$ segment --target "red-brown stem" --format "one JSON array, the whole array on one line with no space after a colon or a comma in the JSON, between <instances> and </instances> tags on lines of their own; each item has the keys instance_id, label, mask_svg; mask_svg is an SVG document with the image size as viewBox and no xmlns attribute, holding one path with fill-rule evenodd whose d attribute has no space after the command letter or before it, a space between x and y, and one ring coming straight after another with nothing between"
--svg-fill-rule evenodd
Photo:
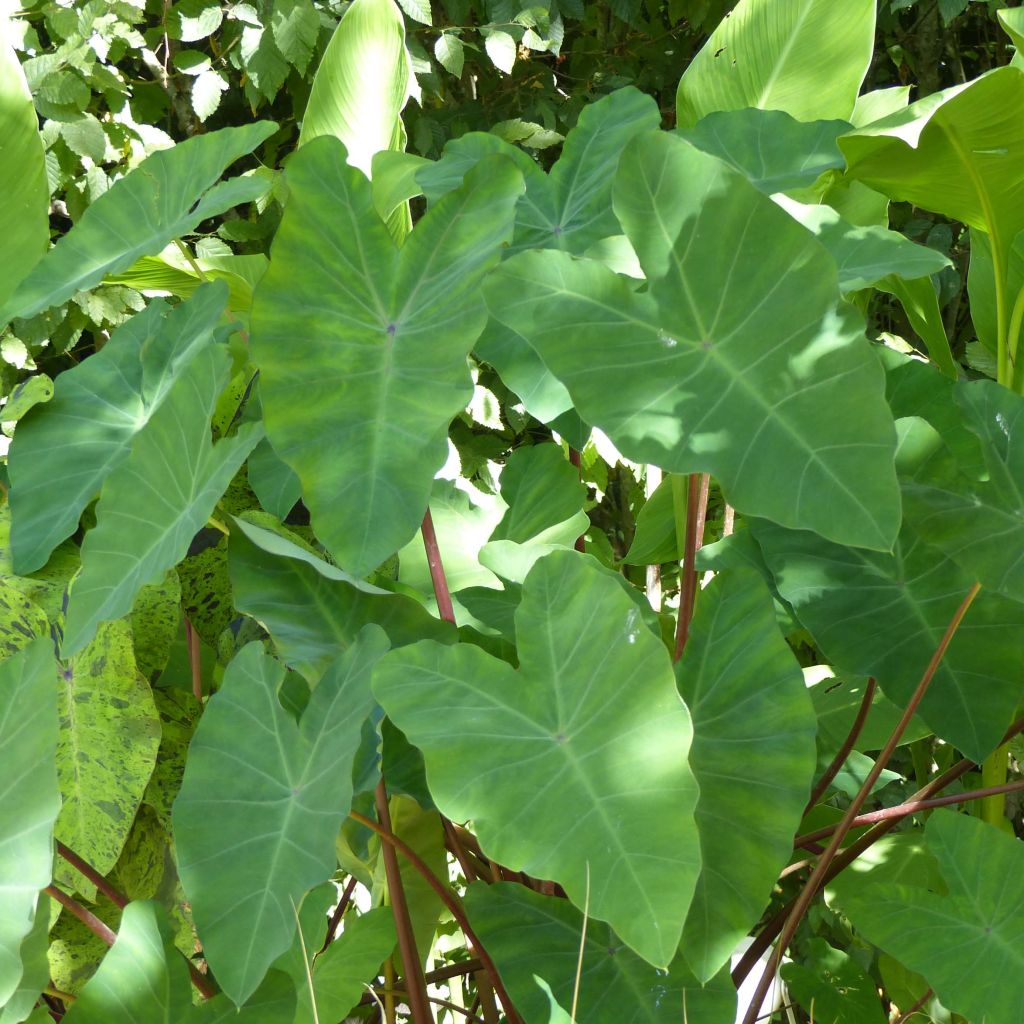
<instances>
[{"instance_id":1,"label":"red-brown stem","mask_svg":"<svg viewBox=\"0 0 1024 1024\"><path fill-rule=\"evenodd\" d=\"M732 971L732 978L737 989L766 950L778 935L795 902L790 901L768 920ZM874 826L836 856L822 884L826 884L838 875L871 846L896 827L900 819L887 819ZM975 762L965 757L913 794L911 800L927 799L948 786L976 767ZM1003 745L1015 736L1024 731L1024 718L1016 721L1005 733L999 745ZM802 861L802 866L810 863Z\"/></svg>"},{"instance_id":2,"label":"red-brown stem","mask_svg":"<svg viewBox=\"0 0 1024 1024\"><path fill-rule=\"evenodd\" d=\"M191 670L193 696L201 703L203 695L200 638L187 617L185 621L186 638Z\"/></svg>"},{"instance_id":3,"label":"red-brown stem","mask_svg":"<svg viewBox=\"0 0 1024 1024\"><path fill-rule=\"evenodd\" d=\"M569 445L568 453L570 462L582 475L581 464L581 457L579 451ZM581 535L575 540L574 549L585 554L586 546L585 535Z\"/></svg>"},{"instance_id":4,"label":"red-brown stem","mask_svg":"<svg viewBox=\"0 0 1024 1024\"><path fill-rule=\"evenodd\" d=\"M469 858L460 841L454 825L449 819L442 817L442 821L448 847L459 863L467 882L471 883L477 880L477 875Z\"/></svg>"},{"instance_id":5,"label":"red-brown stem","mask_svg":"<svg viewBox=\"0 0 1024 1024\"><path fill-rule=\"evenodd\" d=\"M355 811L350 811L349 816L374 832L383 840L386 846L392 847L405 857L437 894L456 920L469 942L475 949L481 965L486 972L503 1003L510 1021L520 1020L503 986L494 963L478 938L460 902L450 888L437 877L420 857L405 843L388 829Z\"/></svg>"},{"instance_id":6,"label":"red-brown stem","mask_svg":"<svg viewBox=\"0 0 1024 1024\"><path fill-rule=\"evenodd\" d=\"M422 522L421 532L440 618L452 623L455 622L454 611L430 511L428 507Z\"/></svg>"},{"instance_id":7,"label":"red-brown stem","mask_svg":"<svg viewBox=\"0 0 1024 1024\"><path fill-rule=\"evenodd\" d=\"M43 890L60 903L98 937L109 946L113 945L117 937L115 932L95 915L57 887L50 885Z\"/></svg>"},{"instance_id":8,"label":"red-brown stem","mask_svg":"<svg viewBox=\"0 0 1024 1024\"><path fill-rule=\"evenodd\" d=\"M780 961L827 872L854 820L892 755L925 694L956 631L980 590L980 584L975 583L969 590L950 622L919 683L887 741L855 797L851 802L825 850L798 896L784 924L774 953L769 959L756 986L742 1024L753 1024L775 976Z\"/></svg>"},{"instance_id":9,"label":"red-brown stem","mask_svg":"<svg viewBox=\"0 0 1024 1024\"><path fill-rule=\"evenodd\" d=\"M853 821L852 826L858 827L892 819L900 819L924 810L963 803L991 796L1024 790L1024 779L1016 781L957 794L951 794L930 799L908 801L901 804L858 815ZM831 834L837 826L827 826L813 832L798 837L794 844L795 848L805 847Z\"/></svg>"},{"instance_id":10,"label":"red-brown stem","mask_svg":"<svg viewBox=\"0 0 1024 1024\"><path fill-rule=\"evenodd\" d=\"M350 903L357 883L356 877L352 874L347 882L336 907L329 920L327 931L321 950L322 953L335 938L335 934Z\"/></svg>"},{"instance_id":11,"label":"red-brown stem","mask_svg":"<svg viewBox=\"0 0 1024 1024\"><path fill-rule=\"evenodd\" d=\"M825 792L840 770L851 752L861 732L871 707L876 688L876 680L869 677L859 710L846 738L839 751L813 789L804 813L809 812Z\"/></svg>"},{"instance_id":12,"label":"red-brown stem","mask_svg":"<svg viewBox=\"0 0 1024 1024\"><path fill-rule=\"evenodd\" d=\"M920 999L916 1002L906 1011L902 1013L893 1024L906 1024L914 1014L921 1010L924 1006L934 994L930 987Z\"/></svg>"},{"instance_id":13,"label":"red-brown stem","mask_svg":"<svg viewBox=\"0 0 1024 1024\"><path fill-rule=\"evenodd\" d=\"M59 855L86 878L115 905L122 909L129 903L128 898L114 887L90 864L65 845L58 840L55 844Z\"/></svg>"},{"instance_id":14,"label":"red-brown stem","mask_svg":"<svg viewBox=\"0 0 1024 1024\"><path fill-rule=\"evenodd\" d=\"M395 921L399 950L402 959L404 973L409 989L409 1003L414 1024L434 1024L429 1006L422 964L417 948L394 846L386 842L381 847L393 916ZM385 831L391 835L392 829L385 782L382 778L375 791L375 801L382 837Z\"/></svg>"},{"instance_id":15,"label":"red-brown stem","mask_svg":"<svg viewBox=\"0 0 1024 1024\"><path fill-rule=\"evenodd\" d=\"M693 614L696 591L696 554L702 544L710 477L706 474L689 474L688 481L687 514L682 575L680 585L680 598L674 654L674 658L677 662L682 654L688 638L690 622Z\"/></svg>"}]
</instances>

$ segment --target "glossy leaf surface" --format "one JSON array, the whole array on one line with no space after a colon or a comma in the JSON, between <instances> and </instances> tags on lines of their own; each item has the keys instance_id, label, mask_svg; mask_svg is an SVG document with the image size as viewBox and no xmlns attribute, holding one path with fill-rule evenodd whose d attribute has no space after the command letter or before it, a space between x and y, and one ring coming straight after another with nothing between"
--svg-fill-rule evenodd
<instances>
[{"instance_id":1,"label":"glossy leaf surface","mask_svg":"<svg viewBox=\"0 0 1024 1024\"><path fill-rule=\"evenodd\" d=\"M710 112L751 107L784 110L800 121L834 118L849 119L871 60L875 26L875 5L872 0L854 0L839 6L829 0L792 0L783 4L772 0L742 0L718 26L684 72L677 91L677 124L688 128Z\"/></svg>"},{"instance_id":2,"label":"glossy leaf surface","mask_svg":"<svg viewBox=\"0 0 1024 1024\"><path fill-rule=\"evenodd\" d=\"M239 177L215 184L228 166L253 150L278 128L267 121L195 136L168 149L153 153L96 199L76 224L28 274L0 312L0 321L30 316L68 299L76 292L98 285L105 275L128 269L139 257L157 254L170 242L193 230L199 223L234 206L260 198L268 189L266 178Z\"/></svg>"},{"instance_id":3,"label":"glossy leaf surface","mask_svg":"<svg viewBox=\"0 0 1024 1024\"><path fill-rule=\"evenodd\" d=\"M465 360L486 319L478 285L511 235L514 205L522 189L521 176L509 162L500 159L480 165L461 188L431 209L398 251L374 210L370 185L358 170L344 165L344 148L332 137L303 146L289 164L290 203L275 241L271 267L259 286L252 316L253 353L261 371L261 392L268 436L278 454L298 474L315 529L342 566L357 576L366 574L413 536L426 509L432 479L447 457L446 426L469 399L471 382ZM298 336L303 339L303 359L296 359L292 349ZM331 445L332 459L323 459L324 443Z\"/></svg>"},{"instance_id":4,"label":"glossy leaf surface","mask_svg":"<svg viewBox=\"0 0 1024 1024\"><path fill-rule=\"evenodd\" d=\"M633 143L621 161L615 201L617 213L643 264L650 288L643 295L605 267L552 252L525 253L497 269L485 287L492 314L524 335L567 388L582 418L605 430L625 456L675 472L708 471L719 479L726 498L739 510L815 530L834 540L884 550L890 547L900 518L894 466L895 432L883 400L881 374L853 316L837 312L834 263L813 238L731 168L677 138L649 134ZM758 239L770 239L771 259L758 250Z\"/></svg>"},{"instance_id":5,"label":"glossy leaf surface","mask_svg":"<svg viewBox=\"0 0 1024 1024\"><path fill-rule=\"evenodd\" d=\"M307 890L329 878L335 866L334 840L352 800L352 764L359 745L362 723L372 705L368 673L388 645L383 632L371 626L329 668L317 685L298 725L282 708L277 694L285 669L263 653L259 644L249 644L233 661L217 694L210 700L191 744L182 787L172 811L179 870L208 959L226 993L240 1006L256 990L271 963L290 946L296 923L295 908ZM257 742L237 727L240 721L251 722L262 739ZM247 872L238 871L239 855L244 852Z\"/></svg>"},{"instance_id":6,"label":"glossy leaf surface","mask_svg":"<svg viewBox=\"0 0 1024 1024\"><path fill-rule=\"evenodd\" d=\"M695 815L700 835L702 870L683 935L682 951L701 982L713 978L758 919L775 882L792 853L792 837L798 829L810 791L815 764L816 719L800 667L777 628L770 593L754 570L736 570L720 576L702 592L684 653L676 669L680 690L693 718L694 738L689 760L701 791ZM749 763L758 765L756 773L737 772L737 751L741 749Z\"/></svg>"},{"instance_id":7,"label":"glossy leaf surface","mask_svg":"<svg viewBox=\"0 0 1024 1024\"><path fill-rule=\"evenodd\" d=\"M638 609L614 578L574 552L558 552L539 561L528 578L516 616L520 672L475 648L422 643L386 656L375 673L374 690L388 714L424 755L431 792L441 811L454 820L474 820L483 851L511 867L560 882L578 907L587 901L589 863L589 914L614 926L626 942L652 963L666 965L675 953L700 863L692 817L697 788L685 761L691 738L690 718L675 690L668 653L642 623ZM468 776L459 766L468 757L479 769ZM589 638L584 649L576 639L584 634Z\"/></svg>"}]
</instances>

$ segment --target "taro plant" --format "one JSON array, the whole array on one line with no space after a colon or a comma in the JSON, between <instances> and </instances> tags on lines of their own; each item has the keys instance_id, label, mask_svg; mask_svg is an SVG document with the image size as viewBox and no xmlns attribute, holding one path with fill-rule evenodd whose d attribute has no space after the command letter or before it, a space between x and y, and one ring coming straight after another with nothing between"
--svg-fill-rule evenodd
<instances>
[{"instance_id":1,"label":"taro plant","mask_svg":"<svg viewBox=\"0 0 1024 1024\"><path fill-rule=\"evenodd\" d=\"M229 126L151 155L115 182L48 248L44 151L18 60L0 52L0 125L7 204L0 319L17 324L99 286L127 278L147 294L144 307L56 380L33 376L3 406L10 440L0 564L0 1024L408 1021L558 1022L1024 1022L1021 958L1024 850L1015 835L1024 685L1024 189L1024 71L1012 65L908 106L906 89L861 92L874 41L875 0L741 0L680 80L673 131L649 95L623 87L587 106L547 166L494 132L466 132L432 161L406 153L402 111L411 87L401 16L389 0L353 0L319 66L296 150L272 171L274 123ZM950 345L933 282L949 259L888 228L889 200L912 203L970 227L973 354ZM270 254L202 258L196 244L213 218L251 203L281 211ZM866 315L879 300L901 304L915 337L868 338ZM169 251L190 273L156 272Z\"/></svg>"}]
</instances>

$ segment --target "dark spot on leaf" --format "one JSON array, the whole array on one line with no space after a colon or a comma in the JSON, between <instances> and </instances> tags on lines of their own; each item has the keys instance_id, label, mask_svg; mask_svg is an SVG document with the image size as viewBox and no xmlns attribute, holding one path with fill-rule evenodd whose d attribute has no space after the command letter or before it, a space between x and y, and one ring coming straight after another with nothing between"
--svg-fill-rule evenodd
<instances>
[{"instance_id":1,"label":"dark spot on leaf","mask_svg":"<svg viewBox=\"0 0 1024 1024\"><path fill-rule=\"evenodd\" d=\"M564 230L561 225L555 225L552 230L552 233L556 236L561 236Z\"/></svg>"},{"instance_id":2,"label":"dark spot on leaf","mask_svg":"<svg viewBox=\"0 0 1024 1024\"><path fill-rule=\"evenodd\" d=\"M564 733L560 732L554 736L556 742L560 743L566 743L568 738Z\"/></svg>"},{"instance_id":3,"label":"dark spot on leaf","mask_svg":"<svg viewBox=\"0 0 1024 1024\"><path fill-rule=\"evenodd\" d=\"M394 322L387 325L386 332L389 336L394 336L397 331L397 326Z\"/></svg>"},{"instance_id":4,"label":"dark spot on leaf","mask_svg":"<svg viewBox=\"0 0 1024 1024\"><path fill-rule=\"evenodd\" d=\"M701 347L706 351L710 351L713 347L713 342L709 339L704 339L701 343Z\"/></svg>"}]
</instances>

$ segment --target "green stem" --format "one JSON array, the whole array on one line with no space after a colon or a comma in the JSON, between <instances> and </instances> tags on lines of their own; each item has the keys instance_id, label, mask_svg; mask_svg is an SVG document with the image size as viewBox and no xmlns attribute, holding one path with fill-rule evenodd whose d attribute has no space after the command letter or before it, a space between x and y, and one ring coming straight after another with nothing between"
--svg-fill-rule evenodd
<instances>
[{"instance_id":1,"label":"green stem","mask_svg":"<svg viewBox=\"0 0 1024 1024\"><path fill-rule=\"evenodd\" d=\"M1019 390L1024 379L1024 366L1018 366L1017 357L1021 330L1024 323L1024 287L1017 294L1011 315L1007 333L1007 362L1006 371L1008 379L1004 380L1000 377L1000 382L1015 390Z\"/></svg>"},{"instance_id":2,"label":"green stem","mask_svg":"<svg viewBox=\"0 0 1024 1024\"><path fill-rule=\"evenodd\" d=\"M990 788L1000 786L1006 783L1008 766L1008 747L1004 745L999 747L985 759L982 765L982 788ZM1005 794L1001 793L986 797L981 801L980 816L982 820L1001 829L1005 818Z\"/></svg>"}]
</instances>

